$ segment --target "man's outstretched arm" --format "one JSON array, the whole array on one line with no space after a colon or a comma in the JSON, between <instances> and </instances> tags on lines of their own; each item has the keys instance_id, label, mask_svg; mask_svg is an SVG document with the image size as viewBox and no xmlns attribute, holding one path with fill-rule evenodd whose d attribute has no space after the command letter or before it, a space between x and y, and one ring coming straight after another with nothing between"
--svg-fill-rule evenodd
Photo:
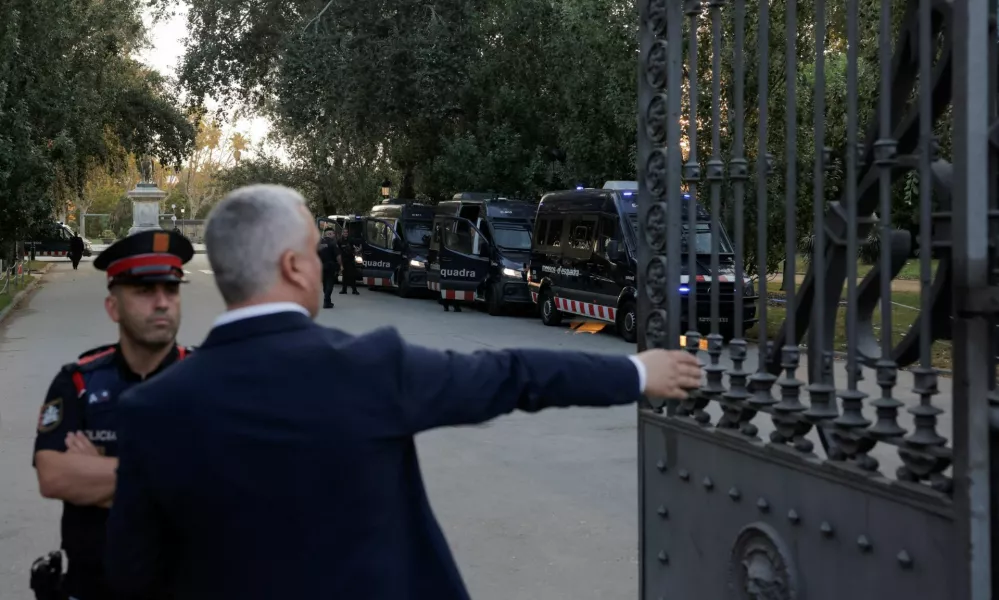
<instances>
[{"instance_id":1,"label":"man's outstretched arm","mask_svg":"<svg viewBox=\"0 0 999 600\"><path fill-rule=\"evenodd\" d=\"M679 398L686 397L685 389L697 388L700 381L700 365L686 352L653 351L630 357L528 349L477 352L469 354L435 350L408 344L393 330L380 330L354 340L358 347L379 349L389 354L379 359L394 366L394 376L386 379L398 419L389 419L400 433L411 434L438 427L479 423L516 410L534 412L550 407L623 405L637 401L643 393Z\"/></svg>"}]
</instances>

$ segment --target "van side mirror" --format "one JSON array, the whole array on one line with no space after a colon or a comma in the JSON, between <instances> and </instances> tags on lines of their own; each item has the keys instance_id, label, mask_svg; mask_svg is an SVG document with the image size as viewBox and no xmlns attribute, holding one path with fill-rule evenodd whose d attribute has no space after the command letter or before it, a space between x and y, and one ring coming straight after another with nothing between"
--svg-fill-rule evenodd
<instances>
[{"instance_id":1,"label":"van side mirror","mask_svg":"<svg viewBox=\"0 0 999 600\"><path fill-rule=\"evenodd\" d=\"M403 242L397 237L393 238L392 249L395 251L401 252L404 246Z\"/></svg>"}]
</instances>

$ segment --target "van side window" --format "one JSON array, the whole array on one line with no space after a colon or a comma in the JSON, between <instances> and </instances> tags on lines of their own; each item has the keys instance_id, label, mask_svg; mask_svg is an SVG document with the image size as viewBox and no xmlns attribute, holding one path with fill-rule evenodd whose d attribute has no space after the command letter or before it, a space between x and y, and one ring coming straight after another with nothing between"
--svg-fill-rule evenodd
<instances>
[{"instance_id":1,"label":"van side window","mask_svg":"<svg viewBox=\"0 0 999 600\"><path fill-rule=\"evenodd\" d=\"M429 246L432 251L439 251L440 240L444 230L443 222L439 220L435 220L432 225L431 238Z\"/></svg>"},{"instance_id":2,"label":"van side window","mask_svg":"<svg viewBox=\"0 0 999 600\"><path fill-rule=\"evenodd\" d=\"M548 218L542 218L537 220L532 238L538 246L543 246L546 239L548 222Z\"/></svg>"},{"instance_id":3,"label":"van side window","mask_svg":"<svg viewBox=\"0 0 999 600\"><path fill-rule=\"evenodd\" d=\"M563 228L563 219L559 218L550 220L546 236L544 239L544 245L550 247L559 247Z\"/></svg>"},{"instance_id":4,"label":"van side window","mask_svg":"<svg viewBox=\"0 0 999 600\"><path fill-rule=\"evenodd\" d=\"M467 221L454 221L450 231L445 232L445 244L448 249L457 252L465 254L473 254L473 230Z\"/></svg>"},{"instance_id":5,"label":"van side window","mask_svg":"<svg viewBox=\"0 0 999 600\"><path fill-rule=\"evenodd\" d=\"M618 227L618 221L617 217L605 216L601 216L599 222L599 228L597 240L596 251L602 254L606 252L608 243L613 240L621 241L621 236Z\"/></svg>"},{"instance_id":6,"label":"van side window","mask_svg":"<svg viewBox=\"0 0 999 600\"><path fill-rule=\"evenodd\" d=\"M380 221L368 220L366 230L366 237L369 244L376 247L387 249L392 249L392 237L391 229L384 223Z\"/></svg>"},{"instance_id":7,"label":"van side window","mask_svg":"<svg viewBox=\"0 0 999 600\"><path fill-rule=\"evenodd\" d=\"M569 248L575 251L579 251L585 253L593 250L596 237L596 218L588 217L590 218L579 218L570 220L569 225Z\"/></svg>"}]
</instances>

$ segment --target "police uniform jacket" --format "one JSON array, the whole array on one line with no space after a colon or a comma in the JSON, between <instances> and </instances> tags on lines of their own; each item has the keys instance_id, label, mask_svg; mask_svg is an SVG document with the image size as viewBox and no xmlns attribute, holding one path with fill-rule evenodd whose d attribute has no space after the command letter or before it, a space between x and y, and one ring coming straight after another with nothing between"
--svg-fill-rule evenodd
<instances>
[{"instance_id":1,"label":"police uniform jacket","mask_svg":"<svg viewBox=\"0 0 999 600\"><path fill-rule=\"evenodd\" d=\"M337 259L340 254L340 250L335 239L324 238L319 241L318 251L322 266L324 271L329 272L339 270L339 265Z\"/></svg>"},{"instance_id":2,"label":"police uniform jacket","mask_svg":"<svg viewBox=\"0 0 999 600\"><path fill-rule=\"evenodd\" d=\"M34 450L66 451L65 439L68 433L82 431L102 455L117 458L117 417L121 393L143 379L124 362L117 344L98 348L82 354L77 362L64 366L55 377L47 393L40 413ZM84 600L108 597L102 574L108 509L95 506L80 506L64 501L61 529L62 549L66 552L70 565L66 585L70 593ZM156 373L186 356L190 350L176 345L158 368Z\"/></svg>"},{"instance_id":3,"label":"police uniform jacket","mask_svg":"<svg viewBox=\"0 0 999 600\"><path fill-rule=\"evenodd\" d=\"M126 393L121 416L119 484L109 522L108 579L122 591L139 592L169 583L178 600L218 599L333 598L348 600L454 600L469 596L428 501L414 443L415 434L435 428L480 423L518 409L529 412L570 405L601 406L630 403L639 398L640 374L629 357L523 349L460 354L407 344L393 328L358 336L319 326L304 314L290 311L254 317L216 326L191 358Z\"/></svg>"}]
</instances>

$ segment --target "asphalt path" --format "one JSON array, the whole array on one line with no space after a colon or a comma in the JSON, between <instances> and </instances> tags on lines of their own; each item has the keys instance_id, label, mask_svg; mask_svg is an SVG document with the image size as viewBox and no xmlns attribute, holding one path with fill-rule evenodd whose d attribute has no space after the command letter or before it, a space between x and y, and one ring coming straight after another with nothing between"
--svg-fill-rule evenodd
<instances>
[{"instance_id":1,"label":"asphalt path","mask_svg":"<svg viewBox=\"0 0 999 600\"><path fill-rule=\"evenodd\" d=\"M509 415L480 426L436 430L417 437L420 457L430 497L474 599L495 600L624 599L638 596L638 559L636 410L631 406L611 409L573 409ZM0 330L0 515L0 600L29 599L28 572L33 559L58 546L59 503L40 498L30 459L39 406L56 370L86 349L115 340L116 330L103 312L104 278L87 260L74 272L67 261L57 259L42 286ZM401 299L390 293L361 289L361 296L334 296L335 308L321 312L319 323L358 334L386 325L395 327L412 343L461 351L522 346L622 354L635 351L612 331L580 334L569 327L544 327L536 316L492 317L477 309L448 314L432 299ZM190 283L183 288L182 344L199 345L223 307L205 255L199 254L186 266ZM897 397L914 405L911 376L901 373ZM888 470L899 464L892 451L874 454ZM756 351L751 347L745 369L756 369ZM771 429L766 418L755 419L764 437ZM872 397L878 394L870 376L863 386ZM942 396L949 397L949 380L941 381ZM836 363L838 381L842 381L843 367ZM330 394L335 394L335 381L330 381ZM949 420L942 431L949 436Z\"/></svg>"}]
</instances>

